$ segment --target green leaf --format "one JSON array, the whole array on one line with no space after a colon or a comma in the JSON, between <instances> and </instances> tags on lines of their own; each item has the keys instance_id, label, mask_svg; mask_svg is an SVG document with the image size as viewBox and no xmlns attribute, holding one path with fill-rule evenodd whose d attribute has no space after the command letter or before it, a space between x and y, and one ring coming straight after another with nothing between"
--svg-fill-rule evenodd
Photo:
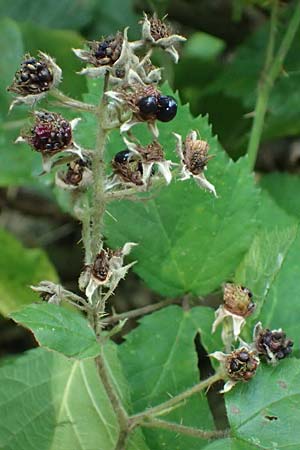
<instances>
[{"instance_id":1,"label":"green leaf","mask_svg":"<svg viewBox=\"0 0 300 450\"><path fill-rule=\"evenodd\" d=\"M213 95L221 92L229 97L239 99L247 110L249 112L253 111L256 99L257 84L264 66L270 24L269 20L264 26L260 28L241 44L236 53L229 64L225 64L222 70L219 71L219 77L212 82L205 90L205 95ZM299 90L299 72L300 68L298 55L300 50L300 30L298 29L290 49L284 63L284 69L276 82L272 91L268 105L268 114L265 120L263 138L268 139L272 138L299 134L300 127L299 112L299 101L300 97ZM295 6L293 3L290 8L282 10L277 31L276 52L283 37L290 17Z\"/></svg>"},{"instance_id":2,"label":"green leaf","mask_svg":"<svg viewBox=\"0 0 300 450\"><path fill-rule=\"evenodd\" d=\"M135 12L134 0L111 0L105 3L105 7L102 2L96 2L93 14L94 19L87 30L89 36L94 39L98 39L104 35L115 34L118 30L122 31L126 26L130 26L130 35L133 29L137 39L138 37L137 32L141 30L137 23L139 19Z\"/></svg>"},{"instance_id":3,"label":"green leaf","mask_svg":"<svg viewBox=\"0 0 300 450\"><path fill-rule=\"evenodd\" d=\"M295 348L299 349L299 344L300 332L298 319L300 314L300 304L298 300L300 293L299 277L300 277L299 257L300 247L300 234L299 229L293 241L292 241L288 251L282 261L280 270L270 287L261 311L260 319L265 327L278 328L283 328L286 333L295 341Z\"/></svg>"},{"instance_id":4,"label":"green leaf","mask_svg":"<svg viewBox=\"0 0 300 450\"><path fill-rule=\"evenodd\" d=\"M90 450L95 449L95 443L100 443L102 450L111 450L116 444L118 433L117 421L104 388L99 379L94 361L86 361L70 360L59 354L42 349L35 349L20 357L8 360L0 367L0 447L6 450ZM105 360L108 370L115 368L116 360L115 346L109 345L105 354ZM132 437L128 450L148 450L140 433ZM118 371L114 373L116 385L121 393L124 403L128 401L127 394L123 392L123 379L118 366Z\"/></svg>"},{"instance_id":5,"label":"green leaf","mask_svg":"<svg viewBox=\"0 0 300 450\"><path fill-rule=\"evenodd\" d=\"M170 306L141 319L139 326L126 336L126 342L120 346L119 353L126 377L130 385L134 414L148 407L154 406L181 392L199 382L199 375L197 367L197 357L194 345L194 339L197 333L202 331L202 325L206 330L208 319L212 319L213 311L208 308L194 308L190 311L184 311L176 306ZM166 420L204 429L213 429L213 424L206 399L203 393L191 398L182 406L165 416ZM145 429L144 432L149 448L155 450L165 449L192 450L201 448L206 442L201 440L160 430L153 430ZM193 314L198 310L197 317Z\"/></svg>"},{"instance_id":6,"label":"green leaf","mask_svg":"<svg viewBox=\"0 0 300 450\"><path fill-rule=\"evenodd\" d=\"M11 100L11 95L5 90L11 83L13 77L19 65L19 62L23 53L23 46L21 33L17 25L11 19L2 19L0 22L1 31L0 40L0 47L1 57L3 62L0 68L0 103L1 111L3 114L3 118L7 113L9 104Z\"/></svg>"},{"instance_id":7,"label":"green leaf","mask_svg":"<svg viewBox=\"0 0 300 450\"><path fill-rule=\"evenodd\" d=\"M206 176L215 185L219 198L215 198L210 194L200 189L193 180L183 182L177 181L162 189L152 199L141 202L122 201L111 204L108 209L110 214L106 216L106 233L111 246L122 246L127 240L139 243L132 253L132 258L138 261L134 269L147 283L151 288L163 295L178 296L188 292L198 295L204 295L219 287L222 282L231 277L232 273L250 244L256 227L256 211L258 203L258 193L246 159L241 159L235 164L227 156L211 133L211 128L206 117L192 118L187 106L182 106L179 101L179 109L176 119L169 124L160 124L160 140L169 158L174 159L174 150L175 144L172 131L182 134L184 138L191 129L199 130L202 139L208 140L210 151L216 157L209 164ZM110 140L110 155L124 148L124 144L116 133ZM141 142L150 141L144 124L136 129ZM167 94L171 91L165 90Z\"/></svg>"},{"instance_id":8,"label":"green leaf","mask_svg":"<svg viewBox=\"0 0 300 450\"><path fill-rule=\"evenodd\" d=\"M300 202L299 198L298 193L300 189L300 177L297 175L293 175L285 173L274 173L263 176L260 182L261 186L268 192L279 206L289 214L296 217L299 221L300 217Z\"/></svg>"},{"instance_id":9,"label":"green leaf","mask_svg":"<svg viewBox=\"0 0 300 450\"><path fill-rule=\"evenodd\" d=\"M257 450L258 447L245 442L235 438L226 438L228 439L223 439L217 440L206 446L203 450Z\"/></svg>"},{"instance_id":10,"label":"green leaf","mask_svg":"<svg viewBox=\"0 0 300 450\"><path fill-rule=\"evenodd\" d=\"M16 0L12 2L9 0L2 0L0 4L0 16L8 16L18 21L26 22L30 22L44 26L48 26L54 28L74 28L76 29L87 24L92 19L92 11L94 4L94 0L81 0L77 5L71 0L61 0L54 4L52 0L27 0L25 4L23 0Z\"/></svg>"},{"instance_id":11,"label":"green leaf","mask_svg":"<svg viewBox=\"0 0 300 450\"><path fill-rule=\"evenodd\" d=\"M254 379L247 383L236 386L230 393L226 395L226 401L228 416L232 429L232 434L239 439L254 446L263 449L269 449L271 448L282 449L300 448L299 410L300 392L300 387L299 376L300 370L299 361L295 359L292 359L281 362L278 366L273 368L264 366L260 369Z\"/></svg>"},{"instance_id":12,"label":"green leaf","mask_svg":"<svg viewBox=\"0 0 300 450\"><path fill-rule=\"evenodd\" d=\"M300 312L300 305L298 300L300 293L300 286L298 282L300 275L299 263L300 237L298 225L294 218L288 215L276 205L274 201L264 192L259 218L263 218L262 225L247 254L236 271L235 281L247 286L254 294L255 301L257 305L256 312L247 321L248 327L252 327L258 320L262 322L263 326L274 329L281 328L298 344L300 333L298 323L298 319ZM247 338L251 338L252 330L246 329Z\"/></svg>"},{"instance_id":13,"label":"green leaf","mask_svg":"<svg viewBox=\"0 0 300 450\"><path fill-rule=\"evenodd\" d=\"M77 312L52 304L32 304L17 312L10 315L15 321L30 329L34 334L40 345L64 354L66 356L81 359L97 356L100 352L100 347L97 342L95 334L85 318Z\"/></svg>"},{"instance_id":14,"label":"green leaf","mask_svg":"<svg viewBox=\"0 0 300 450\"><path fill-rule=\"evenodd\" d=\"M43 251L39 249L25 249L22 244L11 235L2 229L0 229L0 246L1 250L0 259L0 312L5 315L17 309L26 304L31 303L36 300L36 296L29 286L36 284L42 280L47 279L54 282L58 281L56 273L52 265Z\"/></svg>"},{"instance_id":15,"label":"green leaf","mask_svg":"<svg viewBox=\"0 0 300 450\"><path fill-rule=\"evenodd\" d=\"M198 58L202 60L208 60L215 59L224 50L225 46L225 42L218 38L209 34L202 32L196 32L189 38L184 47L183 52L183 57L191 57Z\"/></svg>"}]
</instances>

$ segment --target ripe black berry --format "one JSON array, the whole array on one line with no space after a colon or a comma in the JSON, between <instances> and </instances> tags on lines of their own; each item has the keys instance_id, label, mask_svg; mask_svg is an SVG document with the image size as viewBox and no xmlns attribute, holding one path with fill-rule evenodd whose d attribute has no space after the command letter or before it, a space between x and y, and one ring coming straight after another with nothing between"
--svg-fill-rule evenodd
<instances>
[{"instance_id":1,"label":"ripe black berry","mask_svg":"<svg viewBox=\"0 0 300 450\"><path fill-rule=\"evenodd\" d=\"M158 106L158 98L155 96L151 95L151 96L144 97L139 100L137 104L141 117L145 120L153 120L157 118Z\"/></svg>"},{"instance_id":2,"label":"ripe black berry","mask_svg":"<svg viewBox=\"0 0 300 450\"><path fill-rule=\"evenodd\" d=\"M130 150L126 149L124 150L119 152L115 155L114 160L117 163L122 164L126 163L129 159L131 155L131 154Z\"/></svg>"},{"instance_id":3,"label":"ripe black berry","mask_svg":"<svg viewBox=\"0 0 300 450\"><path fill-rule=\"evenodd\" d=\"M106 41L99 43L97 50L95 52L95 57L98 58L104 58L106 55L107 48L109 47L109 43Z\"/></svg>"},{"instance_id":4,"label":"ripe black berry","mask_svg":"<svg viewBox=\"0 0 300 450\"><path fill-rule=\"evenodd\" d=\"M166 122L170 121L176 116L177 110L177 104L175 99L171 96L159 96L157 100L158 105L158 109L156 115L157 120L164 122Z\"/></svg>"}]
</instances>

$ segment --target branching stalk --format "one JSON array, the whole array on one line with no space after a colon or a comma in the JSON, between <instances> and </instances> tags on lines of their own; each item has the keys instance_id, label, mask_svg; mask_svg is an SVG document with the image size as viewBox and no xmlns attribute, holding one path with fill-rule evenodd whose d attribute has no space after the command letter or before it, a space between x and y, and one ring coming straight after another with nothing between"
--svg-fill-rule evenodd
<instances>
[{"instance_id":1,"label":"branching stalk","mask_svg":"<svg viewBox=\"0 0 300 450\"><path fill-rule=\"evenodd\" d=\"M152 418L142 422L140 426L151 428L157 428L169 430L174 432L183 434L203 439L218 439L226 437L229 435L229 430L218 430L208 431L195 428L175 423L162 420L160 419Z\"/></svg>"},{"instance_id":2,"label":"branching stalk","mask_svg":"<svg viewBox=\"0 0 300 450\"><path fill-rule=\"evenodd\" d=\"M51 97L53 97L59 101L60 106L62 106L80 111L85 111L95 113L97 113L97 107L91 104L79 101L70 97L69 97L56 88L55 88L48 92L53 96Z\"/></svg>"},{"instance_id":3,"label":"branching stalk","mask_svg":"<svg viewBox=\"0 0 300 450\"><path fill-rule=\"evenodd\" d=\"M129 433L129 422L127 413L123 406L121 401L116 393L116 390L111 381L105 365L105 361L102 352L100 356L99 354L95 359L96 365L98 372L100 378L110 401L117 418L119 426L119 434L118 441L116 445L115 450L124 450L124 446Z\"/></svg>"},{"instance_id":4,"label":"branching stalk","mask_svg":"<svg viewBox=\"0 0 300 450\"><path fill-rule=\"evenodd\" d=\"M267 50L265 66L258 87L258 95L254 113L254 119L251 131L248 147L248 154L250 169L254 168L263 129L264 121L270 94L275 81L279 75L282 67L283 62L290 48L300 23L300 1L298 0L295 9L294 13L290 21L285 34L283 38L277 54L273 57L273 53L277 23L278 0L275 0L273 4L273 9L271 19L271 24L269 42Z\"/></svg>"},{"instance_id":5,"label":"branching stalk","mask_svg":"<svg viewBox=\"0 0 300 450\"><path fill-rule=\"evenodd\" d=\"M134 425L138 424L142 422L146 419L154 416L161 415L168 413L178 406L178 404L182 402L193 395L205 389L210 387L214 383L223 379L223 372L217 372L217 373L203 381L190 388L179 394L173 397L169 400L154 407L150 408L143 412L137 414L130 417L131 423Z\"/></svg>"},{"instance_id":6,"label":"branching stalk","mask_svg":"<svg viewBox=\"0 0 300 450\"><path fill-rule=\"evenodd\" d=\"M119 314L113 314L112 316L105 319L103 321L104 324L111 324L126 319L130 319L142 316L158 310L171 304L177 303L180 301L177 299L166 299L154 304L147 305L143 307L139 308Z\"/></svg>"}]
</instances>

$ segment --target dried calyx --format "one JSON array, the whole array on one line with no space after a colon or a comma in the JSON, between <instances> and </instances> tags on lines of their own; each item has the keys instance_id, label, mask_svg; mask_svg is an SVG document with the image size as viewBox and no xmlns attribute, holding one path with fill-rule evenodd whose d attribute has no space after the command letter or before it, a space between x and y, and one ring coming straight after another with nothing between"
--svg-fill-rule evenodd
<instances>
[{"instance_id":1,"label":"dried calyx","mask_svg":"<svg viewBox=\"0 0 300 450\"><path fill-rule=\"evenodd\" d=\"M234 337L236 340L240 333L242 328L246 322L245 318L253 313L255 308L255 304L253 301L253 296L250 290L244 286L238 285L231 283L226 283L224 286L224 294L223 299L224 303L218 309L215 314L216 318L213 324L212 328L212 332L215 332L217 326L227 317L232 319L233 327L233 331Z\"/></svg>"},{"instance_id":2,"label":"dried calyx","mask_svg":"<svg viewBox=\"0 0 300 450\"><path fill-rule=\"evenodd\" d=\"M162 175L165 179L167 184L170 183L172 178L171 167L173 163L169 160L166 160L163 149L159 142L156 140L145 146L141 145L141 144L129 141L128 139L124 137L124 141L131 152L141 159L143 179L143 182L146 186L149 182L150 178L153 173L154 168L157 168L157 172Z\"/></svg>"},{"instance_id":3,"label":"dried calyx","mask_svg":"<svg viewBox=\"0 0 300 450\"><path fill-rule=\"evenodd\" d=\"M125 149L125 150L118 152L113 159L111 163L115 177L112 182L113 184L106 189L108 189L119 184L132 184L138 186L143 186L143 170L141 158L139 158L136 154L132 153L129 149Z\"/></svg>"},{"instance_id":4,"label":"dried calyx","mask_svg":"<svg viewBox=\"0 0 300 450\"><path fill-rule=\"evenodd\" d=\"M252 314L255 308L255 304L253 301L253 295L251 291L247 288L243 286L230 283L226 283L224 287L224 294L223 298L224 302L224 308L228 311L232 313L243 317L247 317Z\"/></svg>"},{"instance_id":5,"label":"dried calyx","mask_svg":"<svg viewBox=\"0 0 300 450\"><path fill-rule=\"evenodd\" d=\"M63 189L70 190L82 190L87 188L91 184L93 179L91 167L91 159L87 158L82 159L78 158L68 163L66 172L57 172L56 177L56 185Z\"/></svg>"},{"instance_id":6,"label":"dried calyx","mask_svg":"<svg viewBox=\"0 0 300 450\"><path fill-rule=\"evenodd\" d=\"M288 356L292 352L293 342L292 340L286 337L286 333L283 332L282 329L272 330L262 328L261 323L258 323L254 330L254 345L256 350L258 354L263 356L269 363L274 364Z\"/></svg>"},{"instance_id":7,"label":"dried calyx","mask_svg":"<svg viewBox=\"0 0 300 450\"><path fill-rule=\"evenodd\" d=\"M126 28L123 33L118 32L113 36L109 36L98 41L90 41L86 43L90 50L78 49L72 49L77 57L91 65L81 70L80 74L92 77L104 76L106 73L110 73L110 83L114 84L125 83L128 81L129 72L131 68L139 65L139 59L130 47L128 41Z\"/></svg>"},{"instance_id":8,"label":"dried calyx","mask_svg":"<svg viewBox=\"0 0 300 450\"><path fill-rule=\"evenodd\" d=\"M87 42L90 50L87 54L87 61L96 67L106 65L112 66L120 57L122 49L123 41L123 33L119 32L114 36L109 36L105 38L100 41L93 41Z\"/></svg>"},{"instance_id":9,"label":"dried calyx","mask_svg":"<svg viewBox=\"0 0 300 450\"><path fill-rule=\"evenodd\" d=\"M223 390L220 392L228 392L239 381L247 382L254 376L258 367L260 362L258 357L255 351L251 350L249 346L243 346L227 354L220 352L216 352L210 355L218 360L222 363L224 373L224 377L228 380L224 386Z\"/></svg>"},{"instance_id":10,"label":"dried calyx","mask_svg":"<svg viewBox=\"0 0 300 450\"><path fill-rule=\"evenodd\" d=\"M58 285L49 281L42 281L36 286L30 286L32 290L38 293L41 300L48 303L58 305L60 305L63 299L62 290L64 289L59 285Z\"/></svg>"},{"instance_id":11,"label":"dried calyx","mask_svg":"<svg viewBox=\"0 0 300 450\"><path fill-rule=\"evenodd\" d=\"M174 133L177 142L176 149L178 155L181 161L181 174L180 178L182 181L193 178L199 186L209 191L217 196L215 188L205 177L204 172L207 168L207 163L214 155L208 155L209 147L208 143L204 140L198 138L197 132L193 130L189 133L183 142L181 135Z\"/></svg>"},{"instance_id":12,"label":"dried calyx","mask_svg":"<svg viewBox=\"0 0 300 450\"><path fill-rule=\"evenodd\" d=\"M142 43L149 46L154 47L159 47L169 53L173 59L176 64L179 58L178 52L175 47L176 44L184 42L187 38L173 33L171 26L165 22L164 18L160 20L155 14L152 16L147 16L147 14L144 14L144 18L142 22ZM135 48L139 46L139 43L132 43Z\"/></svg>"},{"instance_id":13,"label":"dried calyx","mask_svg":"<svg viewBox=\"0 0 300 450\"><path fill-rule=\"evenodd\" d=\"M81 278L85 280L86 287L85 288L86 295L89 301L92 302L92 297L94 293L99 286L103 286L113 291L117 286L120 280L124 278L130 267L131 267L136 263L134 262L127 265L123 266L124 257L129 254L132 248L138 244L132 242L125 244L123 247L115 250L107 249L102 248L96 256L92 265L86 266Z\"/></svg>"}]
</instances>

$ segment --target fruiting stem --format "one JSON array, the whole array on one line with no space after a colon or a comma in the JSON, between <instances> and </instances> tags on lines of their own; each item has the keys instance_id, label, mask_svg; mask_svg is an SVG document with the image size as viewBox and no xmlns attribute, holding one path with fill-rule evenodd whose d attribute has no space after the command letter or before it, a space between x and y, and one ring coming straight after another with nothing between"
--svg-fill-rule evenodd
<instances>
[{"instance_id":1,"label":"fruiting stem","mask_svg":"<svg viewBox=\"0 0 300 450\"><path fill-rule=\"evenodd\" d=\"M168 413L178 406L178 404L195 394L205 389L210 387L214 383L223 379L223 372L218 372L212 376L179 394L175 396L169 400L154 407L150 408L143 412L137 414L130 417L130 419L132 426L139 424L144 421L144 420L153 416L162 415Z\"/></svg>"},{"instance_id":2,"label":"fruiting stem","mask_svg":"<svg viewBox=\"0 0 300 450\"><path fill-rule=\"evenodd\" d=\"M184 434L198 438L207 439L218 439L227 437L229 433L227 430L217 430L209 431L198 429L192 427L186 426L180 424L168 422L160 419L153 418L146 420L139 425L144 427L155 428L159 428L169 430L178 433Z\"/></svg>"},{"instance_id":3,"label":"fruiting stem","mask_svg":"<svg viewBox=\"0 0 300 450\"><path fill-rule=\"evenodd\" d=\"M49 90L50 94L59 101L60 105L68 108L75 109L81 111L86 111L94 113L97 113L97 109L94 105L79 101L70 97L69 97L56 88Z\"/></svg>"},{"instance_id":4,"label":"fruiting stem","mask_svg":"<svg viewBox=\"0 0 300 450\"><path fill-rule=\"evenodd\" d=\"M108 134L108 130L105 130L102 125L105 109L105 92L107 88L109 77L109 72L106 72L103 92L98 109L97 115L98 119L98 128L96 140L96 147L94 152L92 165L94 182L93 183L93 194L92 217L92 232L91 236L92 240L92 259L94 260L101 247L102 241L102 233L103 217L106 207L106 201L104 187L105 175L104 156L106 140Z\"/></svg>"},{"instance_id":5,"label":"fruiting stem","mask_svg":"<svg viewBox=\"0 0 300 450\"><path fill-rule=\"evenodd\" d=\"M290 48L300 23L300 1L297 2L294 13L291 19L278 51L274 58L273 53L275 39L275 35L277 23L277 18L278 0L275 0L273 4L269 42L266 57L265 66L258 87L258 95L254 113L254 119L251 131L248 147L248 156L250 168L253 169L255 165L256 160L264 124L264 121L270 94L275 81L277 78L281 70L283 62Z\"/></svg>"},{"instance_id":6,"label":"fruiting stem","mask_svg":"<svg viewBox=\"0 0 300 450\"><path fill-rule=\"evenodd\" d=\"M177 303L180 301L177 299L167 299L157 303L148 305L140 308L123 313L119 314L114 314L110 317L104 319L102 323L105 324L110 324L126 319L130 319L145 315L150 313L167 306L171 304Z\"/></svg>"},{"instance_id":7,"label":"fruiting stem","mask_svg":"<svg viewBox=\"0 0 300 450\"><path fill-rule=\"evenodd\" d=\"M116 445L115 450L124 450L124 445L128 436L129 432L129 418L125 409L124 408L122 403L115 391L116 390L112 383L106 368L104 357L102 351L101 354L96 357L95 360L99 376L104 387L113 409L116 415L120 429L119 430L119 434L118 441Z\"/></svg>"}]
</instances>

